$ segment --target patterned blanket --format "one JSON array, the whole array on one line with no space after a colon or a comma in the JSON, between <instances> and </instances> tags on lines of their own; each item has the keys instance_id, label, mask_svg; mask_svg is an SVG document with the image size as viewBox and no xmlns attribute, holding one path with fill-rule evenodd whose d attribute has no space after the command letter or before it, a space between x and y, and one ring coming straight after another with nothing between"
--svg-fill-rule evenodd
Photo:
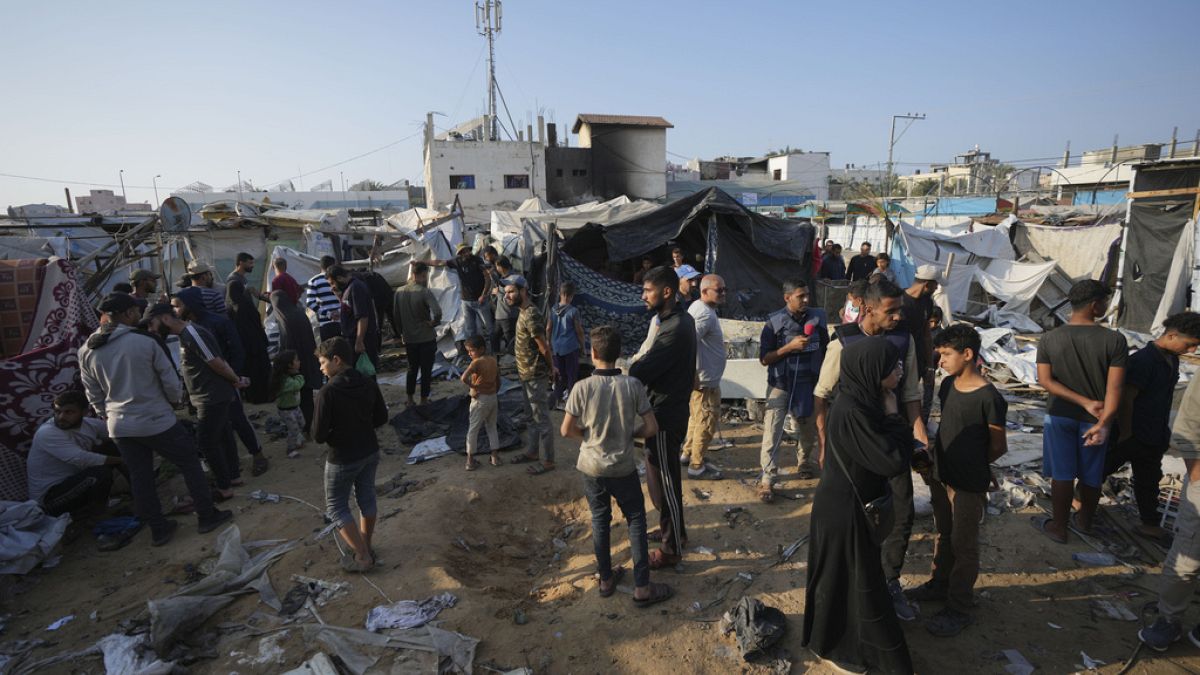
<instances>
[{"instance_id":1,"label":"patterned blanket","mask_svg":"<svg viewBox=\"0 0 1200 675\"><path fill-rule=\"evenodd\" d=\"M38 305L46 267L45 260L23 259L19 260L0 260L0 358L17 355L25 352L24 346L31 334Z\"/></svg>"},{"instance_id":2,"label":"patterned blanket","mask_svg":"<svg viewBox=\"0 0 1200 675\"><path fill-rule=\"evenodd\" d=\"M27 495L24 458L36 428L51 415L53 398L60 393L80 386L76 350L98 325L96 314L88 305L73 265L63 260L53 260L45 265L33 310L31 328L18 355L0 361L0 500L23 501Z\"/></svg>"},{"instance_id":3,"label":"patterned blanket","mask_svg":"<svg viewBox=\"0 0 1200 675\"><path fill-rule=\"evenodd\" d=\"M614 325L622 335L622 355L629 355L636 352L647 334L651 316L641 298L641 288L633 284L616 280L594 271L560 250L558 256L560 281L573 281L577 290L574 304L580 311L585 327L589 328L602 325Z\"/></svg>"}]
</instances>

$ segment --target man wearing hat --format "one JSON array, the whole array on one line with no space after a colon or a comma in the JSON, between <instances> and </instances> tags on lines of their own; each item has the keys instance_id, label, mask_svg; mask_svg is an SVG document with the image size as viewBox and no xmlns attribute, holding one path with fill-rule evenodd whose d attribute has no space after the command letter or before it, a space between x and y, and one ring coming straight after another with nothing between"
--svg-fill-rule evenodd
<instances>
[{"instance_id":1,"label":"man wearing hat","mask_svg":"<svg viewBox=\"0 0 1200 675\"><path fill-rule=\"evenodd\" d=\"M549 341L545 333L546 322L535 305L530 300L526 279L522 276L513 274L504 279L505 291L505 301L514 309L519 310L516 326L514 349L518 374L531 415L531 420L528 426L528 439L526 451L512 460L514 464L542 461L529 467L528 472L533 475L539 475L555 468L553 432L550 423L550 392L549 385L556 377Z\"/></svg>"},{"instance_id":2,"label":"man wearing hat","mask_svg":"<svg viewBox=\"0 0 1200 675\"><path fill-rule=\"evenodd\" d=\"M138 269L131 272L130 283L133 289L132 295L138 302L141 309L145 310L149 303L158 301L157 283L161 275L146 269Z\"/></svg>"},{"instance_id":3,"label":"man wearing hat","mask_svg":"<svg viewBox=\"0 0 1200 675\"><path fill-rule=\"evenodd\" d=\"M482 335L487 341L494 330L494 317L489 299L491 292L491 282L486 265L482 259L473 253L469 245L462 243L457 246L455 259L447 261L435 260L428 261L430 265L447 267L458 273L462 308L465 320L461 336L456 336L460 356L465 355L465 340L474 335Z\"/></svg>"},{"instance_id":4,"label":"man wearing hat","mask_svg":"<svg viewBox=\"0 0 1200 675\"><path fill-rule=\"evenodd\" d=\"M193 260L188 266L188 279L192 287L200 287L204 304L208 311L224 315L226 311L225 294L223 286L218 289L214 287L214 277L213 268L201 261Z\"/></svg>"},{"instance_id":5,"label":"man wearing hat","mask_svg":"<svg viewBox=\"0 0 1200 675\"><path fill-rule=\"evenodd\" d=\"M678 302L680 309L687 311L692 303L699 297L699 288L700 280L703 275L691 265L684 264L674 269L679 279L679 297Z\"/></svg>"},{"instance_id":6,"label":"man wearing hat","mask_svg":"<svg viewBox=\"0 0 1200 675\"><path fill-rule=\"evenodd\" d=\"M184 478L199 518L199 531L204 534L232 519L232 513L213 507L212 493L200 463L192 437L176 416L174 408L182 398L181 382L170 359L155 339L134 329L142 315L137 302L131 295L111 294L102 303L99 310L109 317L108 325L91 335L78 354L81 377L89 403L106 423L108 434L114 441L128 469L137 517L150 526L153 546L160 546L169 542L177 528L177 523L164 517L156 490L153 456L156 452L177 467ZM170 305L155 305L146 313L171 312Z\"/></svg>"},{"instance_id":7,"label":"man wearing hat","mask_svg":"<svg viewBox=\"0 0 1200 675\"><path fill-rule=\"evenodd\" d=\"M941 273L937 266L925 264L918 267L913 282L902 297L903 327L913 338L916 355L918 374L923 386L922 417L927 420L929 415L932 399L936 366L936 361L933 356L932 335L928 321L934 306L932 297L939 285Z\"/></svg>"}]
</instances>

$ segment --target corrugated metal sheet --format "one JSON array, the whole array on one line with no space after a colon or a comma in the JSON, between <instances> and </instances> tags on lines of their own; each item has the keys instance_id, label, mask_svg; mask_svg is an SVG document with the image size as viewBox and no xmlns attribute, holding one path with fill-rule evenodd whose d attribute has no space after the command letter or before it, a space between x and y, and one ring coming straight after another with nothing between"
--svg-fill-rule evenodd
<instances>
[{"instance_id":1,"label":"corrugated metal sheet","mask_svg":"<svg viewBox=\"0 0 1200 675\"><path fill-rule=\"evenodd\" d=\"M674 128L672 124L663 118L658 116L613 115L601 114L581 114L576 117L571 133L578 133L582 124L603 125L641 126L664 128Z\"/></svg>"}]
</instances>

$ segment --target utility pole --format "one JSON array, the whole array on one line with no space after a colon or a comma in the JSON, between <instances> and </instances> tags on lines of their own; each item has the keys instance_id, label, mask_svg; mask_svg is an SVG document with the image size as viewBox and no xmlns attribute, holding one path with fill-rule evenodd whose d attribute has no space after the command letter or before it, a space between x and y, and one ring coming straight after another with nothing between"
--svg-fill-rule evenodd
<instances>
[{"instance_id":1,"label":"utility pole","mask_svg":"<svg viewBox=\"0 0 1200 675\"><path fill-rule=\"evenodd\" d=\"M152 181L154 190L155 200L155 209L157 209L160 204L157 189L157 183L156 185L157 178L161 177L161 174L153 176Z\"/></svg>"},{"instance_id":2,"label":"utility pole","mask_svg":"<svg viewBox=\"0 0 1200 675\"><path fill-rule=\"evenodd\" d=\"M120 168L119 173L119 179L121 187L122 193L122 197L127 200L126 192L123 180L123 176L124 170Z\"/></svg>"},{"instance_id":3,"label":"utility pole","mask_svg":"<svg viewBox=\"0 0 1200 675\"><path fill-rule=\"evenodd\" d=\"M237 172L237 178L238 196L239 202L244 201L242 180L240 174L240 169Z\"/></svg>"},{"instance_id":4,"label":"utility pole","mask_svg":"<svg viewBox=\"0 0 1200 675\"><path fill-rule=\"evenodd\" d=\"M887 169L885 187L890 195L883 196L890 196L891 188L891 181L893 174L893 154L894 146L897 140L895 133L896 129L896 119L902 119L909 120L909 127L913 122L926 119L926 115L921 113L915 114L911 113L907 113L903 115L894 115L892 116L888 155ZM901 131L901 137L906 130L908 127Z\"/></svg>"},{"instance_id":5,"label":"utility pole","mask_svg":"<svg viewBox=\"0 0 1200 675\"><path fill-rule=\"evenodd\" d=\"M487 131L488 140L493 141L498 140L496 98L494 37L502 28L502 5L501 0L477 0L475 7L477 30L479 34L486 37L488 44L488 98Z\"/></svg>"}]
</instances>

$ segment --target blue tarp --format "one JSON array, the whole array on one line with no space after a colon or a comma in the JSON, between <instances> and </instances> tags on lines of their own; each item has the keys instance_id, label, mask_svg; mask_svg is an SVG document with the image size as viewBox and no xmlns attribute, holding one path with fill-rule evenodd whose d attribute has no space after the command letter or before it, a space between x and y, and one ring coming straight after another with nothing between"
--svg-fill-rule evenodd
<instances>
[{"instance_id":1,"label":"blue tarp","mask_svg":"<svg viewBox=\"0 0 1200 675\"><path fill-rule=\"evenodd\" d=\"M987 215L996 212L996 199L992 197L945 197L930 205L925 211L925 215L950 215L973 216Z\"/></svg>"},{"instance_id":2,"label":"blue tarp","mask_svg":"<svg viewBox=\"0 0 1200 675\"><path fill-rule=\"evenodd\" d=\"M1073 199L1073 205L1112 205L1126 202L1127 190L1094 190L1096 191L1076 192Z\"/></svg>"}]
</instances>

